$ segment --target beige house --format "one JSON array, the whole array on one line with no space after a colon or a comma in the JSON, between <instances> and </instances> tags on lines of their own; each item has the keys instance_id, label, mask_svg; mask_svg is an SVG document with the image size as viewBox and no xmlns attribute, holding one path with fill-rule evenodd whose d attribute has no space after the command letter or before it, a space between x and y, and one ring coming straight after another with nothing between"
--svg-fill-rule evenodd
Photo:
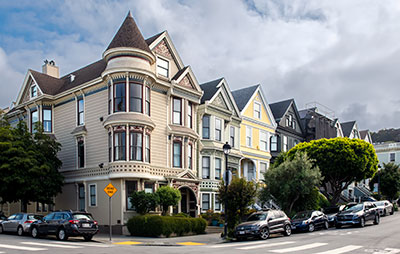
<instances>
[{"instance_id":1,"label":"beige house","mask_svg":"<svg viewBox=\"0 0 400 254\"><path fill-rule=\"evenodd\" d=\"M128 198L131 193L137 190L153 192L161 185L169 185L181 191L182 199L175 211L197 216L200 211L199 179L197 170L199 138L197 127L198 108L203 93L190 67L184 65L166 31L145 40L130 13L99 60L62 77L59 76L59 69L52 60L44 63L42 73L29 70L26 76L15 106L8 114L12 124L25 119L31 131L34 123L38 121L42 122L46 132L54 136L62 145L62 149L58 155L63 163L61 171L65 178L64 192L55 198L55 209L86 210L94 215L100 225L108 224L108 197L103 189L111 182L118 190L112 199L113 212L112 224L116 232L122 232L124 223L135 213Z\"/></svg>"}]
</instances>

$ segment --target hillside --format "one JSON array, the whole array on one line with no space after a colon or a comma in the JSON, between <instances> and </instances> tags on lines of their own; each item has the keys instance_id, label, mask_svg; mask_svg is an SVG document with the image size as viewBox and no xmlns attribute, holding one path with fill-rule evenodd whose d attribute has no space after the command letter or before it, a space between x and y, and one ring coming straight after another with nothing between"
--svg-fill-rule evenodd
<instances>
[{"instance_id":1,"label":"hillside","mask_svg":"<svg viewBox=\"0 0 400 254\"><path fill-rule=\"evenodd\" d=\"M391 128L392 129L386 129L380 130L377 132L372 132L371 135L372 139L374 143L379 142L393 141L400 142L400 127L399 129L395 129Z\"/></svg>"}]
</instances>

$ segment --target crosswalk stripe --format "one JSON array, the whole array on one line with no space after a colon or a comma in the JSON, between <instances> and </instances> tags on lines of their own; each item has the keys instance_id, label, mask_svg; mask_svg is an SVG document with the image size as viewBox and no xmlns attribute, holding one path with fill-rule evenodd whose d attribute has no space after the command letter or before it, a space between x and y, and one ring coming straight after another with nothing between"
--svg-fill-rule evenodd
<instances>
[{"instance_id":1,"label":"crosswalk stripe","mask_svg":"<svg viewBox=\"0 0 400 254\"><path fill-rule=\"evenodd\" d=\"M206 246L209 248L221 248L232 247L236 247L250 245L255 245L265 243L265 241L253 241L251 242L237 243L233 243L221 244Z\"/></svg>"},{"instance_id":2,"label":"crosswalk stripe","mask_svg":"<svg viewBox=\"0 0 400 254\"><path fill-rule=\"evenodd\" d=\"M270 250L271 252L282 253L292 252L304 250L318 247L323 246L328 244L326 243L315 243L311 244L303 245L300 246L288 248L275 250Z\"/></svg>"},{"instance_id":3,"label":"crosswalk stripe","mask_svg":"<svg viewBox=\"0 0 400 254\"><path fill-rule=\"evenodd\" d=\"M91 243L93 244L87 243L70 242L66 242L54 241L53 243L57 244L68 245L78 246L91 247L96 247L107 248L112 246L100 243Z\"/></svg>"},{"instance_id":4,"label":"crosswalk stripe","mask_svg":"<svg viewBox=\"0 0 400 254\"><path fill-rule=\"evenodd\" d=\"M243 250L247 250L261 248L271 247L283 245L294 243L295 242L280 242L276 243L272 243L262 244L254 246L250 246L237 248L235 249Z\"/></svg>"},{"instance_id":5,"label":"crosswalk stripe","mask_svg":"<svg viewBox=\"0 0 400 254\"><path fill-rule=\"evenodd\" d=\"M81 248L83 247L76 246L64 245L56 244L46 243L30 242L21 242L21 244L30 245L42 246L49 247L66 248L74 249Z\"/></svg>"},{"instance_id":6,"label":"crosswalk stripe","mask_svg":"<svg viewBox=\"0 0 400 254\"><path fill-rule=\"evenodd\" d=\"M13 249L17 250L34 251L42 251L47 250L49 249L43 248L28 247L22 246L16 246L12 245L0 244L0 248Z\"/></svg>"},{"instance_id":7,"label":"crosswalk stripe","mask_svg":"<svg viewBox=\"0 0 400 254\"><path fill-rule=\"evenodd\" d=\"M339 254L349 252L360 248L363 246L349 245L347 246L346 246L339 248L326 251L317 253L318 254Z\"/></svg>"}]
</instances>

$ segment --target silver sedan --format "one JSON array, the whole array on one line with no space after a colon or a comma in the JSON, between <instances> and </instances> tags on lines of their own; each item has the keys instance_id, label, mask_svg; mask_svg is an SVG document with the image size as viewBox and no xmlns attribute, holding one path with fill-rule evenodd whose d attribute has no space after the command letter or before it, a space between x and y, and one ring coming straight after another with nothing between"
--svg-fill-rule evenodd
<instances>
[{"instance_id":1,"label":"silver sedan","mask_svg":"<svg viewBox=\"0 0 400 254\"><path fill-rule=\"evenodd\" d=\"M43 216L34 214L28 213L17 213L8 217L7 219L0 222L0 234L4 232L11 232L16 233L21 236L22 235L29 232L30 227L31 223L37 220L43 218L41 217Z\"/></svg>"}]
</instances>

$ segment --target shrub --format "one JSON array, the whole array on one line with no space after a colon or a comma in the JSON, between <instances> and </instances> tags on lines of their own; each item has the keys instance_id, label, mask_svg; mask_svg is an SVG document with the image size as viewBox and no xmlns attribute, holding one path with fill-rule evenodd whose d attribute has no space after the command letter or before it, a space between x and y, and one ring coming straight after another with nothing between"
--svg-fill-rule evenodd
<instances>
[{"instance_id":1,"label":"shrub","mask_svg":"<svg viewBox=\"0 0 400 254\"><path fill-rule=\"evenodd\" d=\"M160 201L160 206L161 204L163 216L164 215L168 212L168 207L171 206L176 206L181 198L181 196L180 191L171 187L167 186L162 186L157 189L156 193L159 197Z\"/></svg>"},{"instance_id":2,"label":"shrub","mask_svg":"<svg viewBox=\"0 0 400 254\"><path fill-rule=\"evenodd\" d=\"M138 192L133 192L129 198L136 211L140 214L144 215L150 211L154 211L157 205L159 204L160 200L158 194L154 193L145 193L145 191L136 191Z\"/></svg>"},{"instance_id":3,"label":"shrub","mask_svg":"<svg viewBox=\"0 0 400 254\"><path fill-rule=\"evenodd\" d=\"M204 233L206 228L207 224L205 220L201 218L192 218L177 216L169 216L147 215L143 215L141 216L135 216L129 219L127 225L129 231L131 235L136 236L150 236L155 237L163 235L163 236L170 237L171 234L176 234L177 236L181 236L187 234L191 232L195 234L200 234Z\"/></svg>"}]
</instances>

